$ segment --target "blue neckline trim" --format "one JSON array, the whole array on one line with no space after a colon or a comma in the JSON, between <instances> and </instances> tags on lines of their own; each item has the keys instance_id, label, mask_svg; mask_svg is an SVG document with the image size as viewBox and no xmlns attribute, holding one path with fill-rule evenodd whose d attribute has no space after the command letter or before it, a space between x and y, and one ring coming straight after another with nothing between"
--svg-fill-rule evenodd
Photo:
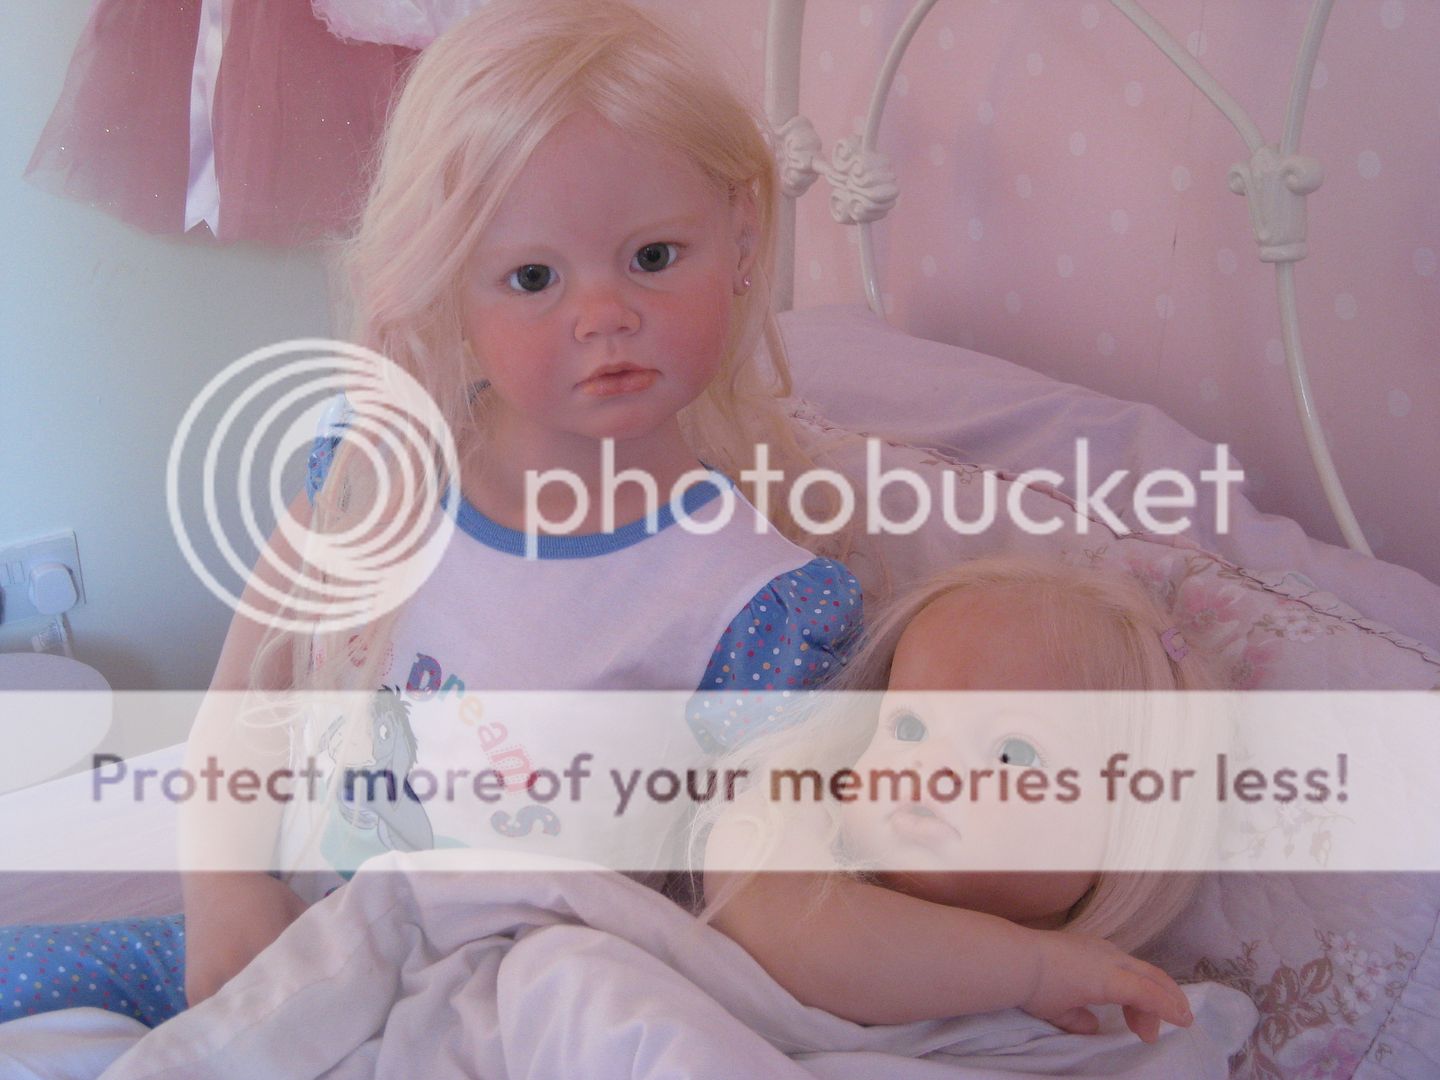
<instances>
[{"instance_id":1,"label":"blue neckline trim","mask_svg":"<svg viewBox=\"0 0 1440 1080\"><path fill-rule=\"evenodd\" d=\"M532 538L539 560L588 558L608 554L634 545L675 524L677 502L687 518L722 493L722 488L734 487L728 477L712 469L708 479L698 481L686 489L679 498L658 508L654 531L649 529L644 517L617 527L614 531L577 535L540 535ZM522 557L527 555L527 534L500 524L479 511L462 494L455 520L458 527L482 545L506 554ZM442 501L442 507L448 504L448 491Z\"/></svg>"}]
</instances>

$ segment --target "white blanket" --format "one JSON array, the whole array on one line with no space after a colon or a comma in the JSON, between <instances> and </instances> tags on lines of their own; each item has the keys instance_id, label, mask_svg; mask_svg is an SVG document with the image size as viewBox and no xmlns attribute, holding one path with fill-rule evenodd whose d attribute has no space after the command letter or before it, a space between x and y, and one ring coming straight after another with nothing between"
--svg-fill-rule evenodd
<instances>
[{"instance_id":1,"label":"white blanket","mask_svg":"<svg viewBox=\"0 0 1440 1080\"><path fill-rule=\"evenodd\" d=\"M73 1057L86 1031L104 1080L399 1078L725 1078L885 1077L906 1080L1032 1076L1221 1078L1258 1017L1247 996L1210 983L1186 988L1197 1023L1185 1030L1166 1027L1158 1045L1146 1046L1124 1029L1117 1010L1102 1010L1102 1035L1069 1036L1018 1011L892 1027L863 1027L799 1004L735 944L644 886L613 873L536 859L533 871L482 874L484 852L456 850L385 856L304 916L218 995L133 1042L118 1060L116 1046L138 1037L92 1009L21 1021L0 1028L0 1071L6 1076L72 1080L95 1076Z\"/></svg>"}]
</instances>

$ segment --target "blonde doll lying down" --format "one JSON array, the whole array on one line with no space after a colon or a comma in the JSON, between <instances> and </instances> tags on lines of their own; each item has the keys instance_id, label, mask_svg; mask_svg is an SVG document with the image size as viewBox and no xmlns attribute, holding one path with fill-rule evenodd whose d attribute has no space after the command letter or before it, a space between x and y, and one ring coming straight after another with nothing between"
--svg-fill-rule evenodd
<instances>
[{"instance_id":1,"label":"blonde doll lying down","mask_svg":"<svg viewBox=\"0 0 1440 1080\"><path fill-rule=\"evenodd\" d=\"M1172 920L1191 894L1194 878L1176 873L958 871L978 844L987 866L1059 836L1093 866L1106 865L1106 848L1137 833L1163 850L1204 831L1192 817L1171 837L1118 811L1079 811L1055 801L1040 810L900 794L900 805L857 798L776 806L777 790L758 782L696 831L704 840L706 917L743 947L798 1000L860 1023L899 1023L1018 1007L1071 1033L1097 1031L1092 1005L1120 1004L1129 1027L1147 1043L1157 1039L1161 1020L1187 1027L1193 1019L1182 990L1162 970L1128 955ZM857 776L946 773L1014 782L1026 770L1041 770L1063 786L1068 765L1092 768L1115 737L1161 761L1189 736L1174 725L1141 724L1138 708L1089 718L1101 726L1037 721L1040 731L989 699L929 694L933 691L1107 691L1208 689L1217 684L1135 581L1120 574L1012 559L983 559L961 565L889 605L833 688L885 691L876 722L875 695L866 695L869 711L821 707L807 721L753 743L727 763L760 778L782 769L817 768L824 777L847 765ZM752 872L754 867L823 867L836 869Z\"/></svg>"}]
</instances>

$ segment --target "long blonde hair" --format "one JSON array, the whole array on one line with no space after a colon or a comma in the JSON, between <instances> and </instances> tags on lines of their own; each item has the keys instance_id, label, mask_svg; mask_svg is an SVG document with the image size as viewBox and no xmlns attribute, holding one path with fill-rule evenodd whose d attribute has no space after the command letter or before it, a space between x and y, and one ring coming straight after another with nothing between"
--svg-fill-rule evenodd
<instances>
[{"instance_id":1,"label":"long blonde hair","mask_svg":"<svg viewBox=\"0 0 1440 1080\"><path fill-rule=\"evenodd\" d=\"M475 390L483 375L463 341L460 302L463 266L539 142L567 117L588 109L627 132L649 137L684 154L720 192L747 192L759 210L752 287L735 301L719 374L699 398L680 413L681 427L695 455L734 480L755 499L741 475L758 443L767 443L773 465L787 476L771 520L783 534L821 554L844 557L848 532L815 539L804 534L789 513L789 483L816 463L797 441L785 401L793 387L771 300L779 187L775 164L757 113L737 96L703 49L676 28L619 0L496 0L448 30L418 57L392 110L371 174L368 196L357 230L340 248L337 263L348 338L385 356L420 383L452 431L484 432L487 394ZM397 610L366 621L359 650L342 635L266 634L252 669L255 683L275 651L289 646L297 685L360 691L378 686ZM338 445L327 482L314 500L312 531L329 533L351 528L377 502L378 481L351 437ZM397 493L386 506L383 520L411 520L433 512L433 506ZM417 454L445 488L443 456L432 439ZM365 657L357 666L338 662L346 652ZM834 494L810 487L822 504Z\"/></svg>"},{"instance_id":2,"label":"long blonde hair","mask_svg":"<svg viewBox=\"0 0 1440 1080\"><path fill-rule=\"evenodd\" d=\"M999 556L958 563L893 599L867 628L846 667L826 685L826 691L878 692L886 689L899 640L917 615L943 597L1002 589L1041 634L1043 656L1074 679L1074 691L1203 691L1223 688L1208 660L1192 647L1177 659L1161 643L1171 624L1166 614L1133 577L1123 573L1030 558ZM743 746L717 765L717 771L732 769L763 778L778 769L805 768L830 776L854 763L875 734L876 712L859 701L847 700L831 708L822 701L801 706L798 722ZM1102 936L1130 951L1151 940L1181 912L1199 882L1195 873L1102 872L1093 887L1067 914L1063 928ZM1194 740L1207 740L1206 732L1179 730L1172 724L1149 724L1139 715L1126 718L1126 744L1140 751L1146 761L1163 763L1194 752ZM1180 843L1180 838L1158 834L1151 814L1125 814L1123 808L1111 817L1110 850L1151 851ZM745 810L755 830L754 860L761 863L784 827L781 809L759 804L764 795L754 788ZM726 807L706 807L692 829L691 864L703 865L703 843ZM745 875L734 877L706 909L710 915L742 886ZM1187 844L1202 843L1207 824L1194 819ZM839 817L830 812L828 841L840 833Z\"/></svg>"}]
</instances>

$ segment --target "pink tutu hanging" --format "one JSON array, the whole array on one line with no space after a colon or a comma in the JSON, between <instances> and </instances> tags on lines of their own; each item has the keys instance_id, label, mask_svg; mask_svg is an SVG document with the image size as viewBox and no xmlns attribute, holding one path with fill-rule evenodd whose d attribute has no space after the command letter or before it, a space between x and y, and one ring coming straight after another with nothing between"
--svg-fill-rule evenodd
<instances>
[{"instance_id":1,"label":"pink tutu hanging","mask_svg":"<svg viewBox=\"0 0 1440 1080\"><path fill-rule=\"evenodd\" d=\"M93 204L138 227L157 233L180 231L187 184L190 83L199 23L199 2L106 2L102 0L92 13L73 56L62 92L24 174L45 189Z\"/></svg>"},{"instance_id":2,"label":"pink tutu hanging","mask_svg":"<svg viewBox=\"0 0 1440 1080\"><path fill-rule=\"evenodd\" d=\"M392 45L343 41L330 33L304 0L99 0L76 48L61 96L27 166L26 176L48 190L95 205L152 233L210 232L220 240L295 245L345 233L352 224L364 193L364 167L414 50Z\"/></svg>"}]
</instances>

